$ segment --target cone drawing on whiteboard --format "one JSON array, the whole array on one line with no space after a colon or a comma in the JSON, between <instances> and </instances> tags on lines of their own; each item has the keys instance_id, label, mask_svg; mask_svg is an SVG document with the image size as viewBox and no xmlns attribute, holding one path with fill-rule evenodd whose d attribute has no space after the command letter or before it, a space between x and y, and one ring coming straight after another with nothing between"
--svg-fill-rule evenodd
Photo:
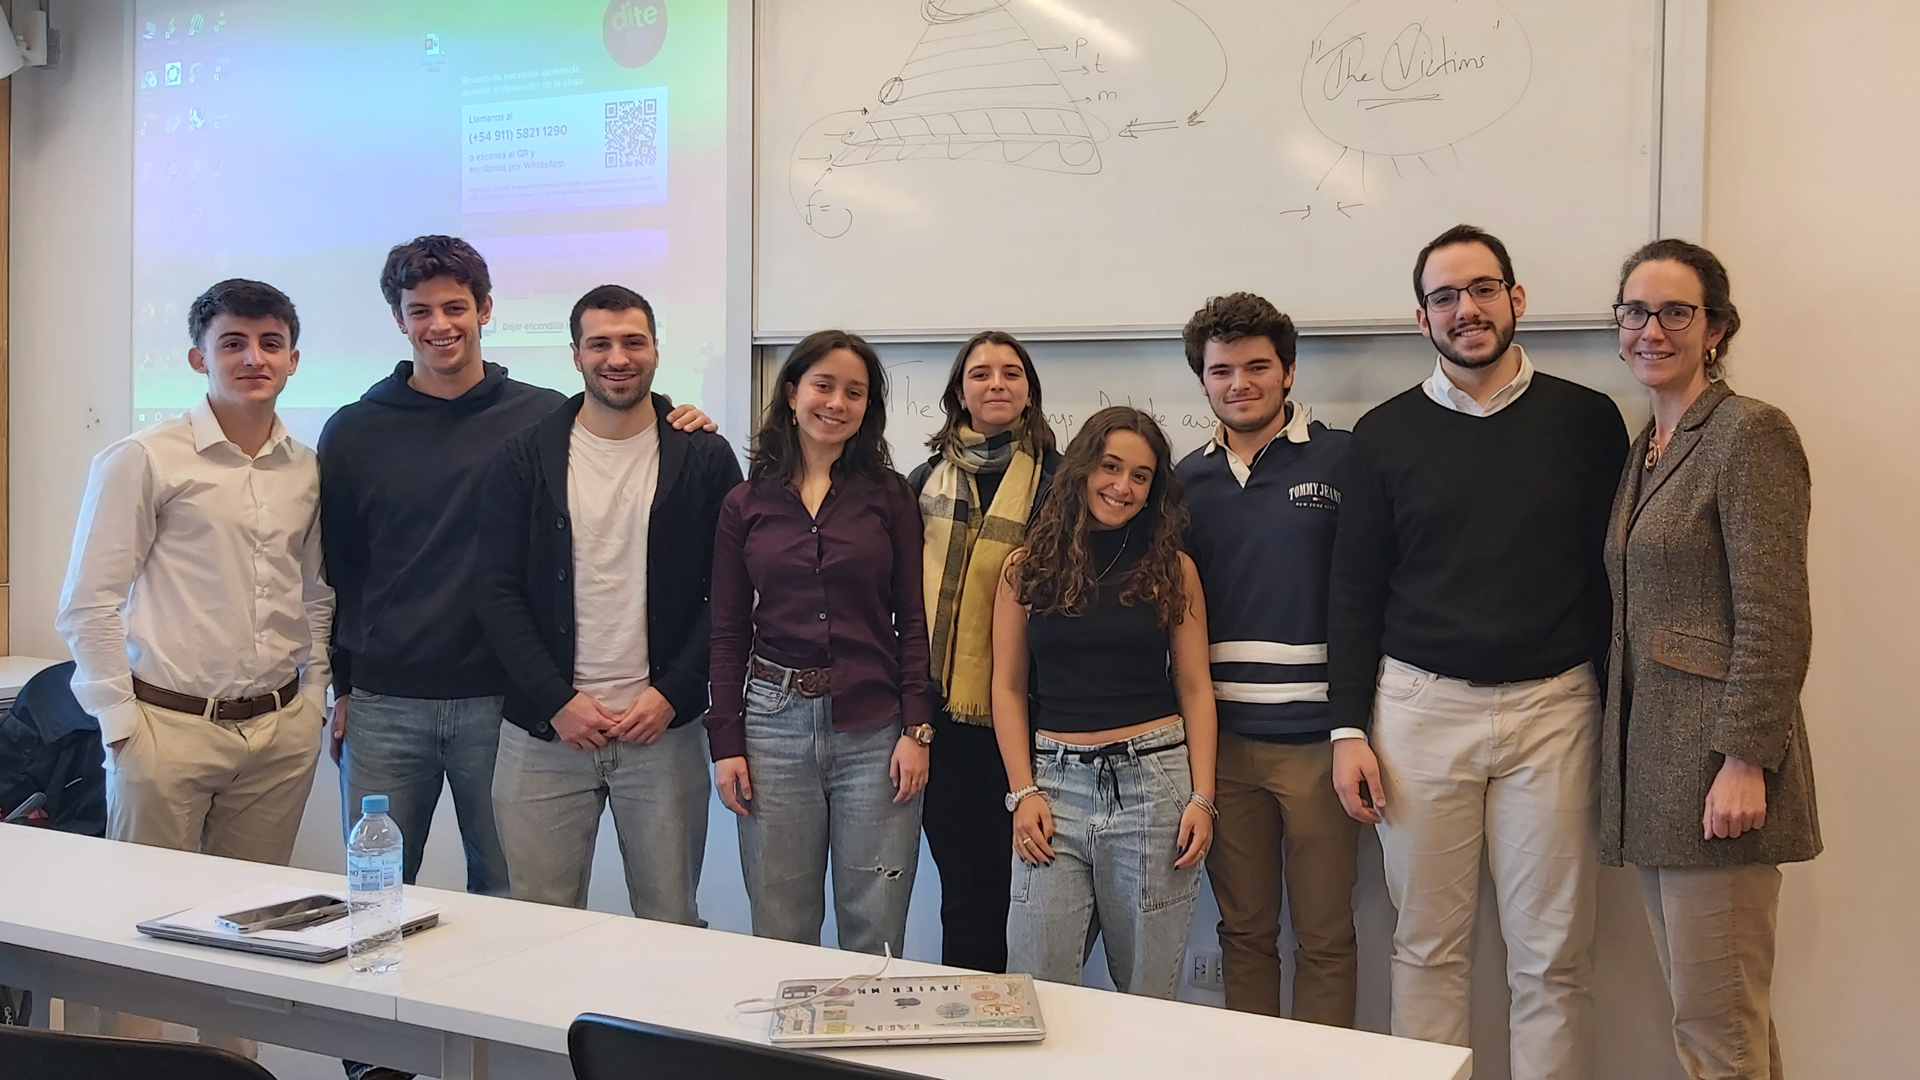
<instances>
[{"instance_id":1,"label":"cone drawing on whiteboard","mask_svg":"<svg viewBox=\"0 0 1920 1080\"><path fill-rule=\"evenodd\" d=\"M811 126L796 145L793 175L796 205L816 232L828 237L842 235L852 222L847 210L822 198L822 185L833 170L864 164L926 157L990 162L1058 172L1097 173L1102 165L1097 143L1108 135L1105 125L1082 111L1036 43L1006 7L1008 0L921 0L924 33L899 73L878 87L877 106L832 114Z\"/></svg>"},{"instance_id":2,"label":"cone drawing on whiteboard","mask_svg":"<svg viewBox=\"0 0 1920 1080\"><path fill-rule=\"evenodd\" d=\"M838 166L935 154L951 158L974 158L1053 171L1098 172L1100 161L1093 121L1075 105L1058 74L1005 5L1005 0L927 0L922 9L929 26L900 72L879 88L881 108L861 117L833 159Z\"/></svg>"},{"instance_id":3,"label":"cone drawing on whiteboard","mask_svg":"<svg viewBox=\"0 0 1920 1080\"><path fill-rule=\"evenodd\" d=\"M971 158L1057 171L1097 172L1100 166L1095 123L1073 102L1059 75L1002 0L923 0L922 15L928 26L901 71L878 88L878 109L863 110L841 138L832 163L841 166L931 154L954 159Z\"/></svg>"},{"instance_id":4,"label":"cone drawing on whiteboard","mask_svg":"<svg viewBox=\"0 0 1920 1080\"><path fill-rule=\"evenodd\" d=\"M807 127L796 141L787 176L793 205L811 230L824 238L842 237L852 226L853 209L839 189L872 202L886 198L881 185L840 183L833 175L863 164L912 161L960 161L1005 165L1054 174L1087 176L1103 171L1102 143L1117 136L1136 146L1142 138L1197 128L1226 83L1226 52L1211 28L1182 0L1130 0L1103 12L1102 30L1111 38L1114 26L1140 22L1146 12L1173 24L1219 58L1214 63L1182 66L1182 74L1198 72L1197 85L1170 93L1193 98L1174 110L1161 100L1162 113L1103 117L1088 105L1120 99L1112 57L1102 64L1100 34L1091 30L1067 43L1040 44L1016 12L1021 0L915 0L924 28L898 73L878 83L869 106L827 114ZM1036 10L1028 14L1058 32L1059 14L1033 0ZM1173 62L1174 50L1157 59L1150 54L1130 61L1136 68ZM1162 87L1181 84L1156 72L1148 81ZM1127 93L1132 105L1107 108L1135 108L1153 96ZM1121 46L1131 59L1140 50ZM1164 35L1144 35L1159 45Z\"/></svg>"}]
</instances>

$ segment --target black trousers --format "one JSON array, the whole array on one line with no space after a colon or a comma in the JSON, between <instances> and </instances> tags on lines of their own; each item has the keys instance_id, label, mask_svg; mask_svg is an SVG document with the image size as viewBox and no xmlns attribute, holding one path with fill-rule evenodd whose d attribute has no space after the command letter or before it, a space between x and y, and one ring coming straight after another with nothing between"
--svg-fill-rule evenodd
<instances>
[{"instance_id":1,"label":"black trousers","mask_svg":"<svg viewBox=\"0 0 1920 1080\"><path fill-rule=\"evenodd\" d=\"M1007 960L1006 932L1012 872L1012 815L1005 809L1006 776L992 728L954 722L943 710L935 710L936 737L930 748L930 773L923 804L923 828L941 879L942 964L996 973L1005 972Z\"/></svg>"}]
</instances>

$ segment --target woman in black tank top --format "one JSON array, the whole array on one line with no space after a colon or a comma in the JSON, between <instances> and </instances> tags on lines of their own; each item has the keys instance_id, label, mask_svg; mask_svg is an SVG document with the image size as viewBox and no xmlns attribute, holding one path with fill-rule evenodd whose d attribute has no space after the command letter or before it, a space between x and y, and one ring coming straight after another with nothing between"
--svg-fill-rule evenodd
<instances>
[{"instance_id":1,"label":"woman in black tank top","mask_svg":"<svg viewBox=\"0 0 1920 1080\"><path fill-rule=\"evenodd\" d=\"M1166 437L1149 415L1115 406L1095 414L1075 437L1023 545L1008 558L995 604L993 638L993 725L1010 784L1014 856L1008 935L1008 970L1060 982L1078 983L1090 926L1100 926L1114 985L1127 992L1172 999L1178 983L1202 862L1213 837L1216 733L1203 595L1194 565L1179 548L1185 521Z\"/></svg>"}]
</instances>

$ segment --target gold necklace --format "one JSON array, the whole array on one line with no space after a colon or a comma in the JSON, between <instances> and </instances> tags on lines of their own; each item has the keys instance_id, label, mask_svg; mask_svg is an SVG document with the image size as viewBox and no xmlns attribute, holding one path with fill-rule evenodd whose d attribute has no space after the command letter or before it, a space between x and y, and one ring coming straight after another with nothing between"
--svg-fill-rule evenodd
<instances>
[{"instance_id":1,"label":"gold necklace","mask_svg":"<svg viewBox=\"0 0 1920 1080\"><path fill-rule=\"evenodd\" d=\"M1657 432L1649 437L1649 449L1645 461L1645 469L1649 471L1654 469L1670 443L1671 433L1666 440L1658 439Z\"/></svg>"}]
</instances>

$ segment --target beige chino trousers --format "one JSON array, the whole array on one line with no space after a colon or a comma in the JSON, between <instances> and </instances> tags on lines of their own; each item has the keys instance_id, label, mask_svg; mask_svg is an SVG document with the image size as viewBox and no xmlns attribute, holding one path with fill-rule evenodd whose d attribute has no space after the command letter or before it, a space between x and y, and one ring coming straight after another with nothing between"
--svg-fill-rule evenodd
<instances>
[{"instance_id":1,"label":"beige chino trousers","mask_svg":"<svg viewBox=\"0 0 1920 1080\"><path fill-rule=\"evenodd\" d=\"M1673 1003L1673 1028L1677 1054L1689 1080L1784 1080L1777 1030L1772 1023L1770 997L1782 872L1775 865L1751 864L1726 867L1684 868L1639 868L1643 893L1655 944Z\"/></svg>"},{"instance_id":2,"label":"beige chino trousers","mask_svg":"<svg viewBox=\"0 0 1920 1080\"><path fill-rule=\"evenodd\" d=\"M109 839L278 865L288 863L314 776L323 720L315 706L302 696L280 710L242 721L218 721L141 703L142 720L118 751L109 750L106 765ZM68 1029L148 1039L162 1037L162 1023L155 1019L68 1004ZM198 1040L254 1057L253 1042L201 1031Z\"/></svg>"},{"instance_id":3,"label":"beige chino trousers","mask_svg":"<svg viewBox=\"0 0 1920 1080\"><path fill-rule=\"evenodd\" d=\"M1594 782L1601 697L1591 664L1540 681L1478 686L1386 658L1379 676L1371 741L1380 764L1388 809L1378 830L1390 896L1398 912L1392 952L1391 1029L1398 1036L1467 1046L1470 1032L1471 952L1483 853L1492 878L1507 956L1512 1080L1586 1080L1591 1074L1589 973L1597 875Z\"/></svg>"}]
</instances>

